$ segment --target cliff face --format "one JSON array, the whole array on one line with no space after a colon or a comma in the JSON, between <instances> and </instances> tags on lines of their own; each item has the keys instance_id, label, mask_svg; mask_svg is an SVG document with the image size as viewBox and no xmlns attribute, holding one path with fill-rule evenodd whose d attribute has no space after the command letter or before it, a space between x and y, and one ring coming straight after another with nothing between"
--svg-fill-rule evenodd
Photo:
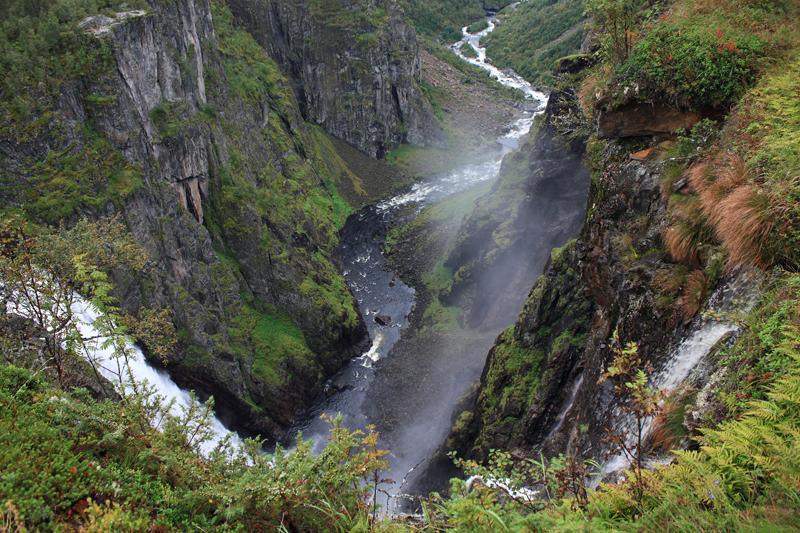
<instances>
[{"instance_id":1,"label":"cliff face","mask_svg":"<svg viewBox=\"0 0 800 533\"><path fill-rule=\"evenodd\" d=\"M463 416L457 437L463 451L484 458L492 447L526 452L535 447L556 454L572 448L590 456L600 451L613 404L610 385L598 385L598 379L613 357L608 342L616 328L622 343L637 341L643 360L656 364L661 361L676 332L680 332L685 319L675 312L675 293L668 287L681 273L681 268L669 262L660 238L667 220L660 187L660 177L663 166L658 149L652 151L652 159L638 160L618 141L593 141L587 159L593 172L588 215L578 239L553 252L548 265L532 289L514 326L502 333L490 352L473 409Z\"/></svg>"},{"instance_id":2,"label":"cliff face","mask_svg":"<svg viewBox=\"0 0 800 533\"><path fill-rule=\"evenodd\" d=\"M18 205L32 217L52 222L64 217L118 215L152 258L148 275L141 279L114 272L124 306L135 313L145 308L170 308L182 348L166 362L177 382L215 396L221 414L234 411L241 427L277 438L320 393L323 381L359 350L366 333L335 260L339 229L350 210L335 188L352 177L322 129L306 122L292 87L302 87L307 78L287 80L280 67L250 35L239 28L225 4L200 0L150 0L147 10L86 18L80 25L92 38L89 47L107 51L108 62L98 75L65 82L30 135L2 139L2 167L9 185L1 196L6 205ZM363 120L382 120L365 101L382 102L388 93L397 95L382 112L403 111L380 132L357 143L373 152L418 131L401 117L424 121L425 107L416 107L413 77L418 67L413 32L398 40L408 53L371 66L364 57L363 70L384 73L359 89L360 100L321 123L343 138L361 139ZM286 41L284 36L269 34L259 36L280 59L315 54L316 67L308 69L308 80L319 80L304 103L311 119L327 116L326 103L335 100L344 79L325 77L340 64L321 51L328 44L317 40ZM57 181L69 170L81 189L73 196L74 184L63 190ZM297 5L271 6L290 14ZM344 118L351 110L357 118L348 122Z\"/></svg>"},{"instance_id":3,"label":"cliff face","mask_svg":"<svg viewBox=\"0 0 800 533\"><path fill-rule=\"evenodd\" d=\"M541 271L552 247L560 245L579 231L589 187L589 175L581 160L586 138L564 125L555 123L559 118L575 113L576 100L573 94L555 91L551 96L544 114L538 118L527 144L504 159L499 178L490 193L478 201L475 209L462 226L456 243L445 264L454 270L454 281L444 300L470 310L466 320L472 327L507 324L517 313L528 290Z\"/></svg>"},{"instance_id":4,"label":"cliff face","mask_svg":"<svg viewBox=\"0 0 800 533\"><path fill-rule=\"evenodd\" d=\"M280 0L232 0L231 7L235 14L292 78L299 105L305 118L321 125L331 134L355 146L374 157L380 157L400 143L427 144L438 137L439 133L428 104L422 97L417 86L421 69L415 32L407 23L393 0L306 0L291 2Z\"/></svg>"}]
</instances>

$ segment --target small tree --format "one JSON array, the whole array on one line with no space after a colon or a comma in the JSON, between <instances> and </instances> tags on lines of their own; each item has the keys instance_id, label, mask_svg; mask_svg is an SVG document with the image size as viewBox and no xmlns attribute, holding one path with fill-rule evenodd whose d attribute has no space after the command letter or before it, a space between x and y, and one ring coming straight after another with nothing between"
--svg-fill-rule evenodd
<instances>
[{"instance_id":1,"label":"small tree","mask_svg":"<svg viewBox=\"0 0 800 533\"><path fill-rule=\"evenodd\" d=\"M646 483L644 477L644 447L647 436L646 431L653 418L659 414L664 396L663 392L650 386L650 375L653 370L651 365L642 363L637 343L629 342L623 347L619 340L618 332L614 331L611 346L615 355L611 365L601 377L599 381L613 380L614 390L620 401L620 407L625 419L616 427L612 424L609 429L609 439L615 452L622 453L629 462L634 476L633 489L637 504L641 505Z\"/></svg>"},{"instance_id":2,"label":"small tree","mask_svg":"<svg viewBox=\"0 0 800 533\"><path fill-rule=\"evenodd\" d=\"M134 241L123 225L113 218L95 222L81 221L69 229L63 227L53 230L32 226L23 219L10 217L0 223L0 312L15 314L29 320L44 338L43 359L35 363L39 370L52 369L60 386L68 385L68 371L83 358L91 363L99 380L98 364L94 357L95 344L100 342L103 348L111 348L116 358L120 393L125 394L125 383L131 383L127 361L131 349L127 334L132 331L158 354L162 355L174 345L172 327L165 312L144 311L137 321L124 314L117 304L107 272L115 268L123 268L133 272L143 271L148 257ZM102 313L92 324L94 334L88 335L81 331L82 322L76 311L76 304L82 296Z\"/></svg>"},{"instance_id":3,"label":"small tree","mask_svg":"<svg viewBox=\"0 0 800 533\"><path fill-rule=\"evenodd\" d=\"M647 0L587 0L587 11L593 18L596 24L604 33L604 39L603 43L607 54L613 62L622 63L627 59L631 51L635 34L634 29L640 10L647 4Z\"/></svg>"}]
</instances>

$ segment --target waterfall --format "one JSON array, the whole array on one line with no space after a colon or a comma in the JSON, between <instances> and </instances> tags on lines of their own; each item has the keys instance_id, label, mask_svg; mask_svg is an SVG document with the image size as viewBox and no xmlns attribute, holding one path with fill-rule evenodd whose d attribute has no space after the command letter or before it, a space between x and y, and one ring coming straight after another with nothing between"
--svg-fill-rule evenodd
<instances>
[{"instance_id":1,"label":"waterfall","mask_svg":"<svg viewBox=\"0 0 800 533\"><path fill-rule=\"evenodd\" d=\"M679 388L695 369L712 351L722 341L740 330L740 325L725 316L733 314L746 312L753 308L757 296L759 283L754 273L746 272L739 274L729 281L722 282L709 299L706 312L693 321L686 336L672 348L666 361L651 379L652 386L669 394ZM595 485L605 476L628 467L630 461L621 453L612 457L603 464ZM622 416L615 410L616 423L622 426L627 426L633 434L633 421ZM643 425L643 440L647 440L653 430L653 418L648 418Z\"/></svg>"},{"instance_id":2,"label":"waterfall","mask_svg":"<svg viewBox=\"0 0 800 533\"><path fill-rule=\"evenodd\" d=\"M77 328L83 338L83 348L80 352L98 371L102 376L117 386L121 386L127 390L132 390L134 385L148 385L167 403L171 404L170 412L176 416L180 416L189 408L198 406L199 402L190 395L188 391L182 389L171 379L166 371L156 368L148 363L141 349L128 339L125 340L127 356L127 371L123 367L123 362L116 357L110 338L104 336L94 327L94 323L101 314L94 306L76 293L70 308ZM234 448L241 448L242 441L236 433L228 430L217 417L213 416L210 421L212 433L212 438L202 446L202 451L207 454L228 435ZM32 310L23 304L15 304L9 300L6 311L24 317L31 317Z\"/></svg>"},{"instance_id":3,"label":"waterfall","mask_svg":"<svg viewBox=\"0 0 800 533\"><path fill-rule=\"evenodd\" d=\"M126 341L129 355L127 361L129 372L120 370L121 363L116 358L112 347L108 346L108 337L102 337L93 324L100 315L99 311L81 297L77 295L71 308L77 319L77 326L83 338L92 339L85 343L86 347L82 352L98 370L103 377L116 384L122 380L124 387L130 389L134 384L147 384L155 389L155 393L163 398L165 402L171 402L171 414L179 416L198 402L189 392L179 387L164 370L156 368L147 361L141 349L130 341ZM240 448L241 440L237 434L227 429L215 414L210 421L213 434L211 439L202 446L203 453L208 453L226 437L230 437L232 446Z\"/></svg>"}]
</instances>

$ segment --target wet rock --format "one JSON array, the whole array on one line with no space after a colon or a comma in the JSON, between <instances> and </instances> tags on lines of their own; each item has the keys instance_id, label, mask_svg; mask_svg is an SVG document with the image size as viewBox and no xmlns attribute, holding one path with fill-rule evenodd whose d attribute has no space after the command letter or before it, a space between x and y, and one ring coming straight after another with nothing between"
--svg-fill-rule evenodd
<instances>
[{"instance_id":1,"label":"wet rock","mask_svg":"<svg viewBox=\"0 0 800 533\"><path fill-rule=\"evenodd\" d=\"M374 317L374 321L377 323L382 326L387 326L392 323L391 322L392 320L390 316L383 314L379 314Z\"/></svg>"}]
</instances>

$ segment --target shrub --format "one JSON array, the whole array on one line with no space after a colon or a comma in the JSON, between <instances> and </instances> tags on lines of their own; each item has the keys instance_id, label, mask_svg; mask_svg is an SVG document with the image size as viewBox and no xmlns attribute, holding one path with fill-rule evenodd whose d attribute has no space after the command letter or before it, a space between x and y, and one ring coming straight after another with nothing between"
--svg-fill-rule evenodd
<instances>
[{"instance_id":1,"label":"shrub","mask_svg":"<svg viewBox=\"0 0 800 533\"><path fill-rule=\"evenodd\" d=\"M754 81L760 59L764 51L764 42L754 35L744 32L678 23L663 23L658 25L633 46L629 57L618 69L619 84L633 86L641 99L663 101L682 107L697 109L728 109Z\"/></svg>"}]
</instances>

